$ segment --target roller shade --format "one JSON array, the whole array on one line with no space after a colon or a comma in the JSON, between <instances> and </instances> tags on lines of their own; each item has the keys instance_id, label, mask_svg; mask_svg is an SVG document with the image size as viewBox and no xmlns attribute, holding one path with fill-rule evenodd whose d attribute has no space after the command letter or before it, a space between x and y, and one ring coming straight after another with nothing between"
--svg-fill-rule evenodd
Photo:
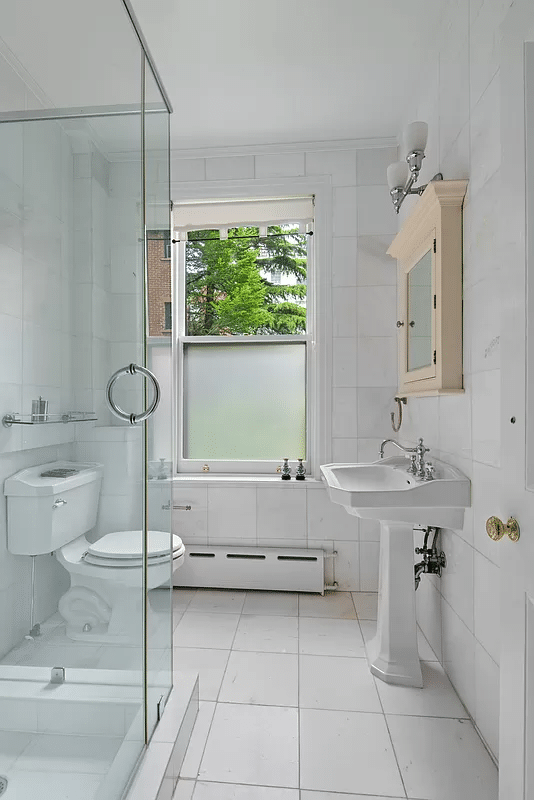
<instances>
[{"instance_id":1,"label":"roller shade","mask_svg":"<svg viewBox=\"0 0 534 800\"><path fill-rule=\"evenodd\" d=\"M263 228L269 225L276 225L282 223L298 223L302 229L313 220L314 200L313 196L300 197L250 200L203 202L173 205L173 223L176 234L194 230L215 229L223 230L240 226L255 226Z\"/></svg>"}]
</instances>

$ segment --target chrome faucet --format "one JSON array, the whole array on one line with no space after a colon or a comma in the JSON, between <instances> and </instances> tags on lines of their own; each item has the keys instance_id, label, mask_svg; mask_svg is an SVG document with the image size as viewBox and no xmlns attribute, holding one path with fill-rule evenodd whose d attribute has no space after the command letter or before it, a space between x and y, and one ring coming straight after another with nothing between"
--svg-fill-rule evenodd
<instances>
[{"instance_id":1,"label":"chrome faucet","mask_svg":"<svg viewBox=\"0 0 534 800\"><path fill-rule=\"evenodd\" d=\"M430 450L424 446L423 439L419 438L416 448L408 448L403 446L393 439L389 439L383 440L380 446L379 453L381 460L384 456L384 448L386 444L391 443L404 452L410 455L411 462L407 471L419 478L423 478L426 476L424 454Z\"/></svg>"}]
</instances>

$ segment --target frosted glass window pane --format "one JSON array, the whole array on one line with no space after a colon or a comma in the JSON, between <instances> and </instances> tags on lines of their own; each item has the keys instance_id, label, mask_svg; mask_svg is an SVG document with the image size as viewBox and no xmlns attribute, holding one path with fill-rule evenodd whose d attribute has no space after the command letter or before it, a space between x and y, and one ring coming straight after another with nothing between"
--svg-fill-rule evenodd
<instances>
[{"instance_id":1,"label":"frosted glass window pane","mask_svg":"<svg viewBox=\"0 0 534 800\"><path fill-rule=\"evenodd\" d=\"M281 460L284 456L293 459L306 456L306 413L305 390L306 368L306 343L276 344L254 344L202 345L190 344L185 347L184 360L184 457L189 459L252 460Z\"/></svg>"}]
</instances>

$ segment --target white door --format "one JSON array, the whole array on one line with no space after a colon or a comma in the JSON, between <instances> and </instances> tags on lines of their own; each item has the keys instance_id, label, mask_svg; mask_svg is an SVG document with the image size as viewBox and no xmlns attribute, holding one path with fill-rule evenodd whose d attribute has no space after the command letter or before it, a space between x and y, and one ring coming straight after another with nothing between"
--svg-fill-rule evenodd
<instances>
[{"instance_id":1,"label":"white door","mask_svg":"<svg viewBox=\"0 0 534 800\"><path fill-rule=\"evenodd\" d=\"M501 609L500 800L534 800L534 5L531 0L515 0L502 26L501 55L501 145L502 157L501 232L502 306L501 329L502 360L501 365L501 499L494 513L505 522L511 515L518 520L522 533L516 544L506 536L494 545L501 548Z\"/></svg>"}]
</instances>

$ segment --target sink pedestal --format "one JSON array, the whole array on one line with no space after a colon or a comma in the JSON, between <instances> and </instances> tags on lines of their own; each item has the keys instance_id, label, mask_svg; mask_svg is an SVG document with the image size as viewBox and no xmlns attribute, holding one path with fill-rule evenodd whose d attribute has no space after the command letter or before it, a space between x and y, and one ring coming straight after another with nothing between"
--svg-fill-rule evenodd
<instances>
[{"instance_id":1,"label":"sink pedestal","mask_svg":"<svg viewBox=\"0 0 534 800\"><path fill-rule=\"evenodd\" d=\"M414 542L412 525L407 523L381 521L379 576L379 591L377 633L368 646L368 656L371 672L385 682L404 686L423 687L423 681L418 651L414 575Z\"/></svg>"}]
</instances>

